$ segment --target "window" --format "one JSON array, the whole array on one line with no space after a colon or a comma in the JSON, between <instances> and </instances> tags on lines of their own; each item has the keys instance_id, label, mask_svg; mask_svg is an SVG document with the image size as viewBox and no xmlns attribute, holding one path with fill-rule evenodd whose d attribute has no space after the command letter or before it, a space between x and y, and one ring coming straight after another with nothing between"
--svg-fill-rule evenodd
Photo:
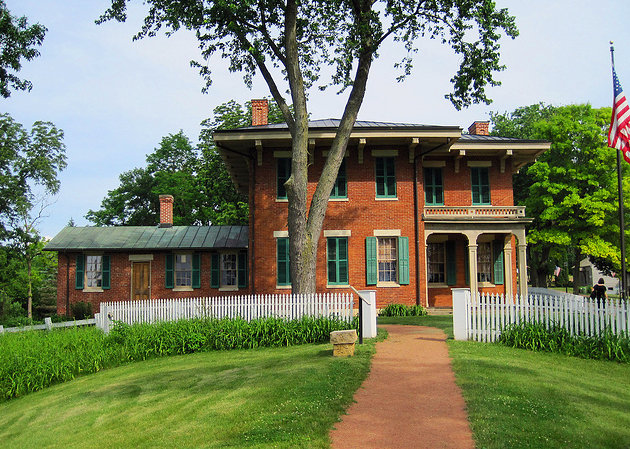
<instances>
[{"instance_id":1,"label":"window","mask_svg":"<svg viewBox=\"0 0 630 449\"><path fill-rule=\"evenodd\" d=\"M396 188L395 165L395 158L391 157L377 157L375 160L375 167L376 175L375 173L376 185L376 198L396 198Z\"/></svg>"},{"instance_id":2,"label":"window","mask_svg":"<svg viewBox=\"0 0 630 449\"><path fill-rule=\"evenodd\" d=\"M98 255L87 255L86 258L85 276L86 282L86 287L91 288L102 288L102 256Z\"/></svg>"},{"instance_id":3,"label":"window","mask_svg":"<svg viewBox=\"0 0 630 449\"><path fill-rule=\"evenodd\" d=\"M431 283L437 283L444 284L446 281L446 264L445 243L427 243L427 260L428 282Z\"/></svg>"},{"instance_id":4,"label":"window","mask_svg":"<svg viewBox=\"0 0 630 449\"><path fill-rule=\"evenodd\" d=\"M220 266L221 274L221 287L237 287L237 277L238 272L237 267L237 255L234 253L229 253L227 254L221 254L221 268Z\"/></svg>"},{"instance_id":5,"label":"window","mask_svg":"<svg viewBox=\"0 0 630 449\"><path fill-rule=\"evenodd\" d=\"M230 290L236 290L239 288L246 288L248 285L248 263L246 250L237 252L211 253L211 288Z\"/></svg>"},{"instance_id":6,"label":"window","mask_svg":"<svg viewBox=\"0 0 630 449\"><path fill-rule=\"evenodd\" d=\"M472 184L472 205L490 205L490 192L488 168L486 167L471 167Z\"/></svg>"},{"instance_id":7,"label":"window","mask_svg":"<svg viewBox=\"0 0 630 449\"><path fill-rule=\"evenodd\" d=\"M327 274L328 284L335 285L347 285L349 281L348 280L348 241L347 237L327 237L327 264L328 272Z\"/></svg>"},{"instance_id":8,"label":"window","mask_svg":"<svg viewBox=\"0 0 630 449\"><path fill-rule=\"evenodd\" d=\"M277 237L277 286L290 286L291 282L289 264L289 237Z\"/></svg>"},{"instance_id":9,"label":"window","mask_svg":"<svg viewBox=\"0 0 630 449\"><path fill-rule=\"evenodd\" d=\"M382 237L367 237L366 242L366 276L368 285L376 285L409 284L409 252L408 237Z\"/></svg>"},{"instance_id":10,"label":"window","mask_svg":"<svg viewBox=\"0 0 630 449\"><path fill-rule=\"evenodd\" d=\"M345 158L342 162L334 185L330 197L335 199L342 198L347 198L347 188L346 167Z\"/></svg>"},{"instance_id":11,"label":"window","mask_svg":"<svg viewBox=\"0 0 630 449\"><path fill-rule=\"evenodd\" d=\"M200 288L201 259L200 254L186 253L179 253L175 254L167 254L165 266L165 287L185 290L193 288Z\"/></svg>"},{"instance_id":12,"label":"window","mask_svg":"<svg viewBox=\"0 0 630 449\"><path fill-rule=\"evenodd\" d=\"M75 277L75 288L96 291L110 288L110 255L79 254L76 258Z\"/></svg>"},{"instance_id":13,"label":"window","mask_svg":"<svg viewBox=\"0 0 630 449\"><path fill-rule=\"evenodd\" d=\"M425 203L428 205L443 205L444 203L443 193L442 168L425 168L424 171Z\"/></svg>"},{"instance_id":14,"label":"window","mask_svg":"<svg viewBox=\"0 0 630 449\"><path fill-rule=\"evenodd\" d=\"M277 188L276 199L287 199L287 193L284 184L289 179L291 171L291 158L276 158L277 164L277 172L276 174Z\"/></svg>"},{"instance_id":15,"label":"window","mask_svg":"<svg viewBox=\"0 0 630 449\"><path fill-rule=\"evenodd\" d=\"M175 257L175 287L186 286L192 286L192 258L190 254L177 254Z\"/></svg>"},{"instance_id":16,"label":"window","mask_svg":"<svg viewBox=\"0 0 630 449\"><path fill-rule=\"evenodd\" d=\"M492 242L479 243L477 253L477 272L478 282L485 282L497 284L504 284L504 263L503 242L500 240L496 240Z\"/></svg>"}]
</instances>

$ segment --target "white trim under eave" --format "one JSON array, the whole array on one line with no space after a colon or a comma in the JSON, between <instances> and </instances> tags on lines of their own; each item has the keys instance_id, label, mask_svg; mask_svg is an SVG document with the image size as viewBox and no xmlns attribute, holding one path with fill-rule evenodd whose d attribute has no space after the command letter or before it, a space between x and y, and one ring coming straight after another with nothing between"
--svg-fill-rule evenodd
<instances>
[{"instance_id":1,"label":"white trim under eave","mask_svg":"<svg viewBox=\"0 0 630 449\"><path fill-rule=\"evenodd\" d=\"M273 233L273 237L276 238L284 238L289 237L288 230L286 231L274 231Z\"/></svg>"}]
</instances>

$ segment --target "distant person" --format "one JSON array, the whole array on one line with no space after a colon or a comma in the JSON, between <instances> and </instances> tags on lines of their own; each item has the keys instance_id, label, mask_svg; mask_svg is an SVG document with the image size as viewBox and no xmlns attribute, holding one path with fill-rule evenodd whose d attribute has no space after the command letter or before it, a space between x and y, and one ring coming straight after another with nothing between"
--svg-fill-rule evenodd
<instances>
[{"instance_id":1,"label":"distant person","mask_svg":"<svg viewBox=\"0 0 630 449\"><path fill-rule=\"evenodd\" d=\"M603 300L607 299L607 289L605 285L604 284L604 279L600 277L597 284L593 286L593 291L592 289L591 298L604 301Z\"/></svg>"}]
</instances>

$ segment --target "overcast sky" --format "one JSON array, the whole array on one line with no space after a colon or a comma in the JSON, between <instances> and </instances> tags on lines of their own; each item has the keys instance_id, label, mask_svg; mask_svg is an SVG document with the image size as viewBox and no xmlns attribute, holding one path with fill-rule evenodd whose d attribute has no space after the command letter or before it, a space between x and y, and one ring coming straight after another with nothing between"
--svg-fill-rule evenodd
<instances>
[{"instance_id":1,"label":"overcast sky","mask_svg":"<svg viewBox=\"0 0 630 449\"><path fill-rule=\"evenodd\" d=\"M212 61L214 82L208 94L201 94L202 79L188 62L199 57L196 40L191 34L180 32L171 38L159 37L132 42L131 37L139 28L144 17L144 6L138 1L131 10L127 23L109 22L98 27L93 21L109 6L106 0L5 0L12 15L27 16L30 24L38 22L49 28L39 58L25 63L19 75L33 82L32 92L14 92L9 99L1 100L4 110L29 129L35 120L51 121L65 132L68 166L61 176L61 191L39 227L43 235L53 237L73 218L77 225L88 225L84 217L89 209L98 209L108 190L117 187L120 173L144 165L146 154L151 153L165 135L182 130L193 142L197 142L201 121L212 116L213 107L233 99L241 102L270 95L266 86L259 78L251 91L243 85L240 75L228 73L224 60L217 58ZM508 68L497 76L502 85L488 91L493 104L475 106L459 112L443 97L452 89L449 81L457 69L459 59L446 48L433 41L422 42L414 63L414 73L403 83L396 83L393 65L397 52L390 45L381 50L381 56L373 65L359 119L467 127L475 120L488 120L490 112L504 112L539 102L557 105L589 102L593 107L612 106L612 92L609 41L615 41L616 70L622 84L630 96L630 3L626 0L554 0L499 1L498 5L509 9L516 17L521 36L513 40L502 39L502 61ZM327 93L311 92L309 110L313 119L341 117L346 95L336 96L333 89Z\"/></svg>"}]
</instances>

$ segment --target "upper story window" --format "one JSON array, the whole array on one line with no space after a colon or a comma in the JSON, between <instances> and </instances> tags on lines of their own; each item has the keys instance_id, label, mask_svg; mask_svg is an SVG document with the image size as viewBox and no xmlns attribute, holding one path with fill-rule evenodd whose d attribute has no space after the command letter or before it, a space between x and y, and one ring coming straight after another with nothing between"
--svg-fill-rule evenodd
<instances>
[{"instance_id":1,"label":"upper story window","mask_svg":"<svg viewBox=\"0 0 630 449\"><path fill-rule=\"evenodd\" d=\"M345 158L341 163L336 180L331 193L330 198L335 199L347 198L347 186L346 167L346 163Z\"/></svg>"},{"instance_id":2,"label":"upper story window","mask_svg":"<svg viewBox=\"0 0 630 449\"><path fill-rule=\"evenodd\" d=\"M424 168L424 175L425 201L426 205L444 205L442 170L441 168Z\"/></svg>"},{"instance_id":3,"label":"upper story window","mask_svg":"<svg viewBox=\"0 0 630 449\"><path fill-rule=\"evenodd\" d=\"M287 198L287 193L284 184L289 179L291 172L291 158L277 158L276 161L277 166L276 175L276 198L282 200Z\"/></svg>"},{"instance_id":4,"label":"upper story window","mask_svg":"<svg viewBox=\"0 0 630 449\"><path fill-rule=\"evenodd\" d=\"M375 162L376 198L396 198L397 194L396 191L395 158L393 157L376 157Z\"/></svg>"},{"instance_id":5,"label":"upper story window","mask_svg":"<svg viewBox=\"0 0 630 449\"><path fill-rule=\"evenodd\" d=\"M473 205L491 205L490 198L489 173L488 167L471 167L472 202Z\"/></svg>"}]
</instances>

